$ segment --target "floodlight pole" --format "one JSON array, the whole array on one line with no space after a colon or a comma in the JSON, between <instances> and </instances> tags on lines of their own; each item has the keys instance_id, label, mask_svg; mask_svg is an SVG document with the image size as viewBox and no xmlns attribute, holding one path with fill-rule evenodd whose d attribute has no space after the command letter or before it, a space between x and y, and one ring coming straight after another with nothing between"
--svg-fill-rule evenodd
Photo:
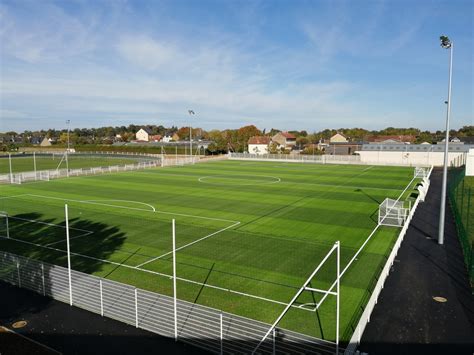
<instances>
[{"instance_id":1,"label":"floodlight pole","mask_svg":"<svg viewBox=\"0 0 474 355\"><path fill-rule=\"evenodd\" d=\"M34 164L35 180L37 179L36 173L37 171L36 160L36 156L34 151L33 154L33 160Z\"/></svg>"},{"instance_id":2,"label":"floodlight pole","mask_svg":"<svg viewBox=\"0 0 474 355\"><path fill-rule=\"evenodd\" d=\"M448 91L447 109L446 118L446 126L444 158L443 174L442 185L441 197L440 210L439 229L438 238L438 244L443 245L444 243L445 215L446 196L447 184L448 155L449 153L449 130L450 122L451 100L452 76L453 48L454 44L446 37L446 41L441 38L442 42L441 46L446 49L450 49L449 62L449 68Z\"/></svg>"},{"instance_id":3,"label":"floodlight pole","mask_svg":"<svg viewBox=\"0 0 474 355\"><path fill-rule=\"evenodd\" d=\"M190 136L189 141L190 139L190 156L191 158L193 154L192 153L192 126L191 123L189 128L190 130ZM195 115L195 112L192 110L188 110L188 112L190 116Z\"/></svg>"},{"instance_id":4,"label":"floodlight pole","mask_svg":"<svg viewBox=\"0 0 474 355\"><path fill-rule=\"evenodd\" d=\"M67 146L66 157L66 161L67 177L69 177L69 171L68 158L70 146L70 138L69 140L70 132L70 120L67 120L66 122L68 126L67 133Z\"/></svg>"},{"instance_id":5,"label":"floodlight pole","mask_svg":"<svg viewBox=\"0 0 474 355\"><path fill-rule=\"evenodd\" d=\"M177 313L177 297L176 276L176 248L175 227L175 219L173 219L172 222L172 240L173 272L173 294L174 316L174 327L175 341L179 340L178 339L178 329L177 324L178 326Z\"/></svg>"},{"instance_id":6,"label":"floodlight pole","mask_svg":"<svg viewBox=\"0 0 474 355\"><path fill-rule=\"evenodd\" d=\"M65 216L66 232L67 252L68 271L69 287L69 294L70 304L72 307L72 288L71 267L70 246L69 230L68 211L68 206L69 205L65 204Z\"/></svg>"},{"instance_id":7,"label":"floodlight pole","mask_svg":"<svg viewBox=\"0 0 474 355\"><path fill-rule=\"evenodd\" d=\"M10 179L10 183L13 183L13 177L12 168L11 153L8 153L9 157L9 163Z\"/></svg>"}]
</instances>

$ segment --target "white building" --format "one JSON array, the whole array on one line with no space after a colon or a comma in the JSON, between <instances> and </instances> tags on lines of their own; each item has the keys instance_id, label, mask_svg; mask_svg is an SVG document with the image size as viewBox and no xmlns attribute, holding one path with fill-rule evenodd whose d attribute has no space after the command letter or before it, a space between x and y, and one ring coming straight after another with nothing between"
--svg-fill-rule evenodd
<instances>
[{"instance_id":1,"label":"white building","mask_svg":"<svg viewBox=\"0 0 474 355\"><path fill-rule=\"evenodd\" d=\"M140 141L144 141L148 142L149 140L149 138L152 133L148 128L141 128L136 134L136 140Z\"/></svg>"},{"instance_id":2,"label":"white building","mask_svg":"<svg viewBox=\"0 0 474 355\"><path fill-rule=\"evenodd\" d=\"M270 153L268 149L271 142L271 138L266 136L255 136L248 139L248 152L251 154L256 154L261 155Z\"/></svg>"}]
</instances>

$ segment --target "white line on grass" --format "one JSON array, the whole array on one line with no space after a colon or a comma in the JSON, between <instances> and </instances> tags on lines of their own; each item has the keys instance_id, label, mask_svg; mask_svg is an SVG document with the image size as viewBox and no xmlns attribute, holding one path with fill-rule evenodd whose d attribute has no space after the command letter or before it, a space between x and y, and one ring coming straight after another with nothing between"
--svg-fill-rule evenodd
<instances>
[{"instance_id":1,"label":"white line on grass","mask_svg":"<svg viewBox=\"0 0 474 355\"><path fill-rule=\"evenodd\" d=\"M125 202L139 204L144 205L150 207L153 212L157 212L156 211L155 207L150 204L137 201L126 200L116 199L106 199L104 200L83 200L80 202L90 202L94 203L103 201L107 202ZM118 206L121 207L127 207L125 206ZM116 206L115 204L114 206Z\"/></svg>"},{"instance_id":2,"label":"white line on grass","mask_svg":"<svg viewBox=\"0 0 474 355\"><path fill-rule=\"evenodd\" d=\"M233 223L239 222L238 221L218 218L186 214L171 212L162 211L158 210L152 211L148 209L137 208L117 205L105 204L97 202L89 202L86 200L79 200L68 198L63 198L47 196L34 194L24 194L21 196L30 196L48 199L52 199L64 201L70 201L89 204L98 205L133 210L143 211L153 213L173 215L181 216L214 221L219 221Z\"/></svg>"},{"instance_id":3,"label":"white line on grass","mask_svg":"<svg viewBox=\"0 0 474 355\"><path fill-rule=\"evenodd\" d=\"M235 226L236 226L242 222L237 222L220 230L219 230L201 238L175 249L175 251L178 251L193 245L199 242L209 238L215 235ZM142 263L136 266L136 268L139 268L147 264L167 256L173 253L173 251L171 251L166 253L152 259L148 261Z\"/></svg>"},{"instance_id":4,"label":"white line on grass","mask_svg":"<svg viewBox=\"0 0 474 355\"><path fill-rule=\"evenodd\" d=\"M283 302L259 296L238 291L209 284L199 282L187 279L180 277L176 277L177 280L197 285L235 294L268 302L272 303L286 306L288 302ZM128 268L145 272L151 274L172 279L174 276L150 270L136 267L125 264L89 256L73 252L70 252L71 255L77 256L114 265ZM35 246L64 253L67 251L64 250L47 246L14 238L8 238L4 236L0 236L0 239L4 239L11 240ZM312 311L307 309L292 305L292 307L306 311Z\"/></svg>"},{"instance_id":5,"label":"white line on grass","mask_svg":"<svg viewBox=\"0 0 474 355\"><path fill-rule=\"evenodd\" d=\"M270 181L263 181L257 182L259 181L248 183L233 183L229 184L225 183L220 183L206 182L205 179L212 178L234 179L235 181L235 175L215 175L213 176L203 176L199 178L198 179L199 182L212 185L223 186L243 186L262 185L273 184L281 182L281 180L279 177L264 175L239 175L244 177L248 176L257 177L270 178L274 180Z\"/></svg>"}]
</instances>

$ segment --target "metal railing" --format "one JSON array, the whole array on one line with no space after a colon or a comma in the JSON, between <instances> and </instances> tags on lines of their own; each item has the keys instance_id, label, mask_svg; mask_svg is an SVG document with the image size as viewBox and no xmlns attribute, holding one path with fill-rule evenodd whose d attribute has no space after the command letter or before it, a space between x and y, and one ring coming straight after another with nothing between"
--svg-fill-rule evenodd
<instances>
[{"instance_id":1,"label":"metal railing","mask_svg":"<svg viewBox=\"0 0 474 355\"><path fill-rule=\"evenodd\" d=\"M132 286L72 270L70 280L67 268L0 251L0 279L16 286L28 289L52 298L122 322L168 337L175 337L175 321L178 329L177 339L216 353L249 354L270 328L268 324L177 299L177 317L175 318L173 298L168 296L136 288ZM259 347L259 354L291 353L318 354L335 354L334 343L284 329L278 328L273 331L271 336Z\"/></svg>"},{"instance_id":2,"label":"metal railing","mask_svg":"<svg viewBox=\"0 0 474 355\"><path fill-rule=\"evenodd\" d=\"M280 154L259 154L237 153L229 153L229 159L244 160L278 161L279 162L299 162L306 163L335 164L363 164L360 159L360 156L356 155L306 155L298 154L300 155Z\"/></svg>"}]
</instances>

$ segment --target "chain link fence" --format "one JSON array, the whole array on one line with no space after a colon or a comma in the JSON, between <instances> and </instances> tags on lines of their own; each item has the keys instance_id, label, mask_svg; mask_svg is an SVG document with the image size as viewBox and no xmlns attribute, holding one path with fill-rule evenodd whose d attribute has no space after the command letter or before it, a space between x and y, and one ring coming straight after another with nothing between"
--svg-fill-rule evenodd
<instances>
[{"instance_id":1,"label":"chain link fence","mask_svg":"<svg viewBox=\"0 0 474 355\"><path fill-rule=\"evenodd\" d=\"M465 176L465 168L461 169L454 169L450 171L450 175L448 191L451 206L456 224L458 236L462 247L465 261L471 284L471 288L474 292L474 250L473 252L474 230L474 177Z\"/></svg>"}]
</instances>

